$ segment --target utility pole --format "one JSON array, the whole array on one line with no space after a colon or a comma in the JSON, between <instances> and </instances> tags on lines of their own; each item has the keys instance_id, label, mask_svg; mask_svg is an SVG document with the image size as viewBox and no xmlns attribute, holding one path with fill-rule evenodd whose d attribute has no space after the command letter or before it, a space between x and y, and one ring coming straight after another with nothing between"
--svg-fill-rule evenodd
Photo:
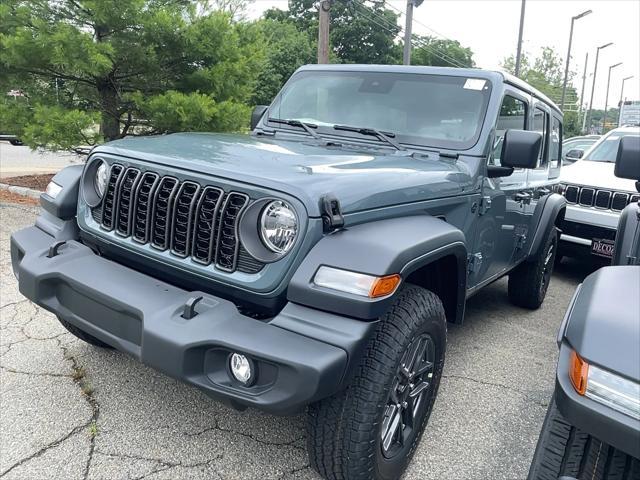
<instances>
[{"instance_id":1,"label":"utility pole","mask_svg":"<svg viewBox=\"0 0 640 480\"><path fill-rule=\"evenodd\" d=\"M404 38L403 61L403 65L410 65L411 63L412 33L413 15L413 11L414 7L418 7L422 4L423 0L407 0L407 4L405 18L405 33Z\"/></svg>"},{"instance_id":2,"label":"utility pole","mask_svg":"<svg viewBox=\"0 0 640 480\"><path fill-rule=\"evenodd\" d=\"M525 6L526 0L522 0L521 5L521 11L519 31L517 50L516 59L515 72L515 76L519 77L520 73L521 65L522 43L523 37L523 32L525 13Z\"/></svg>"},{"instance_id":3,"label":"utility pole","mask_svg":"<svg viewBox=\"0 0 640 480\"><path fill-rule=\"evenodd\" d=\"M583 69L582 84L580 99L578 121L583 117L584 99L584 95L586 80L586 76L588 64L588 51L585 55L584 70ZM584 122L581 129L584 130Z\"/></svg>"},{"instance_id":4,"label":"utility pole","mask_svg":"<svg viewBox=\"0 0 640 480\"><path fill-rule=\"evenodd\" d=\"M574 24L575 20L577 20L583 17L592 13L592 10L587 10L577 15L572 17L570 31L568 49L565 68L563 86L562 92L560 109L564 112L564 107L566 91L568 79L569 67L571 55L572 40L573 34Z\"/></svg>"},{"instance_id":5,"label":"utility pole","mask_svg":"<svg viewBox=\"0 0 640 480\"><path fill-rule=\"evenodd\" d=\"M593 96L594 96L597 71L599 55L600 50L607 47L612 45L614 43L612 42L605 44L598 47L597 48L595 63L594 69L592 86L590 98L589 107L587 112L585 124L585 128L589 128L590 130L591 124L591 118L593 102Z\"/></svg>"},{"instance_id":6,"label":"utility pole","mask_svg":"<svg viewBox=\"0 0 640 480\"><path fill-rule=\"evenodd\" d=\"M325 64L329 63L329 34L330 14L331 0L321 0L319 6L319 19L318 42L318 57L317 64Z\"/></svg>"},{"instance_id":7,"label":"utility pole","mask_svg":"<svg viewBox=\"0 0 640 480\"><path fill-rule=\"evenodd\" d=\"M622 65L622 62L620 62L609 67L607 85L605 101L605 107L604 111L603 120L602 134L606 133L606 125L607 115L608 99L611 73L612 69L621 65Z\"/></svg>"}]
</instances>

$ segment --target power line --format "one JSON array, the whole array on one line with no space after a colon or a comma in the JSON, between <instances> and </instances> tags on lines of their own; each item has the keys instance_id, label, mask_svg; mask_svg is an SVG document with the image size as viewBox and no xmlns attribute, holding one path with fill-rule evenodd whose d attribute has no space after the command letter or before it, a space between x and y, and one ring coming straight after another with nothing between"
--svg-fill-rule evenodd
<instances>
[{"instance_id":1,"label":"power line","mask_svg":"<svg viewBox=\"0 0 640 480\"><path fill-rule=\"evenodd\" d=\"M363 8L360 11L360 15L396 37L403 32L403 28L396 24L392 24L391 22L374 11L367 8L363 1L354 0L350 3ZM442 61L455 67L466 68L466 65L428 45L422 40L412 36L412 44L416 44L418 48L422 48L431 53ZM371 17L374 17L383 22L384 25L376 21ZM365 12L373 16L368 16ZM393 30L397 28L397 32Z\"/></svg>"},{"instance_id":2,"label":"power line","mask_svg":"<svg viewBox=\"0 0 640 480\"><path fill-rule=\"evenodd\" d=\"M417 24L430 31L436 35L446 40L452 41L456 41L452 39L437 31L423 23L415 19L413 19L413 23ZM392 9L398 12L401 16L405 14L403 11L397 7L396 7L391 3L386 3L385 1L385 5L389 6Z\"/></svg>"}]
</instances>

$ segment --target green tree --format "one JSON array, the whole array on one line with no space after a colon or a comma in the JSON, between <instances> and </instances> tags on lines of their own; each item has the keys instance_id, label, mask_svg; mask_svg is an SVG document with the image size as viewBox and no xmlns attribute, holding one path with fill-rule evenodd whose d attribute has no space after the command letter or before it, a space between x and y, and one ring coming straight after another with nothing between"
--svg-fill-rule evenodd
<instances>
[{"instance_id":1,"label":"green tree","mask_svg":"<svg viewBox=\"0 0 640 480\"><path fill-rule=\"evenodd\" d=\"M330 39L332 52L336 60L343 63L354 63L393 64L401 62L402 54L401 45L395 41L401 29L398 25L398 13L387 8L384 1L375 1L368 3L359 0L333 2L331 9ZM265 18L273 20L284 21L294 24L299 31L304 32L312 39L317 38L318 28L318 17L317 2L313 0L289 0L288 10L271 9L265 13Z\"/></svg>"},{"instance_id":2,"label":"green tree","mask_svg":"<svg viewBox=\"0 0 640 480\"><path fill-rule=\"evenodd\" d=\"M256 81L256 85L252 104L270 104L273 99L283 85L299 66L316 62L316 42L311 40L307 34L298 30L292 22L269 19L259 21L258 26L268 46L265 61Z\"/></svg>"},{"instance_id":3,"label":"green tree","mask_svg":"<svg viewBox=\"0 0 640 480\"><path fill-rule=\"evenodd\" d=\"M252 24L231 21L230 13L199 11L195 2L183 0L5 0L0 7L0 86L22 89L27 93L31 112L21 131L28 144L62 148L79 139L88 143L119 138L132 133L160 133L182 128L206 130L236 130L244 126L248 115L247 103L253 93L255 72L262 63L264 45L258 29ZM65 124L67 141L62 141L65 133L52 134L53 130ZM12 109L2 108L2 115L11 115ZM99 129L92 128L95 122L99 123ZM192 113L196 120L187 120ZM222 111L231 116L223 118Z\"/></svg>"},{"instance_id":4,"label":"green tree","mask_svg":"<svg viewBox=\"0 0 640 480\"><path fill-rule=\"evenodd\" d=\"M439 39L429 36L414 36L414 39L411 56L411 64L416 65L443 66L447 67L454 66L474 67L473 54L472 49L463 47L458 41L445 39Z\"/></svg>"}]
</instances>

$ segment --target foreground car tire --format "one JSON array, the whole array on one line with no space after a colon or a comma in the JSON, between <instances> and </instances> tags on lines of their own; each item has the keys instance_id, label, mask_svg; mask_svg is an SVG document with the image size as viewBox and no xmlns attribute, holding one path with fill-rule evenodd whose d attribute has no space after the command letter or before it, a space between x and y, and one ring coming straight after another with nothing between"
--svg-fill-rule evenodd
<instances>
[{"instance_id":1,"label":"foreground car tire","mask_svg":"<svg viewBox=\"0 0 640 480\"><path fill-rule=\"evenodd\" d=\"M97 338L87 333L59 317L57 317L59 321L67 331L79 339L91 345L107 349L114 349L111 346L103 342Z\"/></svg>"},{"instance_id":2,"label":"foreground car tire","mask_svg":"<svg viewBox=\"0 0 640 480\"><path fill-rule=\"evenodd\" d=\"M356 480L363 479L389 480L399 478L405 469L418 443L430 415L437 392L443 368L446 343L446 319L441 300L433 293L420 287L407 285L399 293L393 305L380 321L349 387L333 396L310 406L307 417L307 438L310 461L313 468L325 478L331 480Z\"/></svg>"},{"instance_id":3,"label":"foreground car tire","mask_svg":"<svg viewBox=\"0 0 640 480\"><path fill-rule=\"evenodd\" d=\"M640 460L633 458L622 452L571 425L562 415L557 408L554 399L549 406L535 452L527 480L555 480L566 477L578 479L601 480L640 480Z\"/></svg>"},{"instance_id":4,"label":"foreground car tire","mask_svg":"<svg viewBox=\"0 0 640 480\"><path fill-rule=\"evenodd\" d=\"M544 300L550 282L553 269L558 248L558 237L556 229L552 228L547 237L545 244L537 258L532 261L526 261L522 263L509 274L508 287L508 293L510 301L514 304L521 307L531 309L536 309L540 307Z\"/></svg>"}]
</instances>

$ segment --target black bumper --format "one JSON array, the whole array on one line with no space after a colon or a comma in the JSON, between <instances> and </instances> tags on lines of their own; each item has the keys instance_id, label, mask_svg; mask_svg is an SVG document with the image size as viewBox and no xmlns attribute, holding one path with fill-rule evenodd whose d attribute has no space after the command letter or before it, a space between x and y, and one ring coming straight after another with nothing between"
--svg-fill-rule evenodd
<instances>
[{"instance_id":1,"label":"black bumper","mask_svg":"<svg viewBox=\"0 0 640 480\"><path fill-rule=\"evenodd\" d=\"M616 448L640 460L640 422L609 407L576 393L569 379L569 363L570 349L567 344L563 343L560 349L557 371L555 394L556 401L558 408L564 417L573 425Z\"/></svg>"},{"instance_id":2,"label":"black bumper","mask_svg":"<svg viewBox=\"0 0 640 480\"><path fill-rule=\"evenodd\" d=\"M354 365L358 362L375 324L334 315L290 303L270 321L260 321L241 315L233 303L202 292L186 291L99 256L80 242L72 240L65 243L52 258L47 257L54 238L35 226L13 233L11 240L12 264L23 295L72 324L112 346L171 376L197 386L212 396L237 407L252 406L272 413L285 414L300 410L303 406L335 393L347 382ZM231 378L228 371L228 357L232 351L252 357L257 369L257 379L253 386L245 387ZM190 319L183 318L184 306L192 297L204 297L196 306L197 315Z\"/></svg>"}]
</instances>

